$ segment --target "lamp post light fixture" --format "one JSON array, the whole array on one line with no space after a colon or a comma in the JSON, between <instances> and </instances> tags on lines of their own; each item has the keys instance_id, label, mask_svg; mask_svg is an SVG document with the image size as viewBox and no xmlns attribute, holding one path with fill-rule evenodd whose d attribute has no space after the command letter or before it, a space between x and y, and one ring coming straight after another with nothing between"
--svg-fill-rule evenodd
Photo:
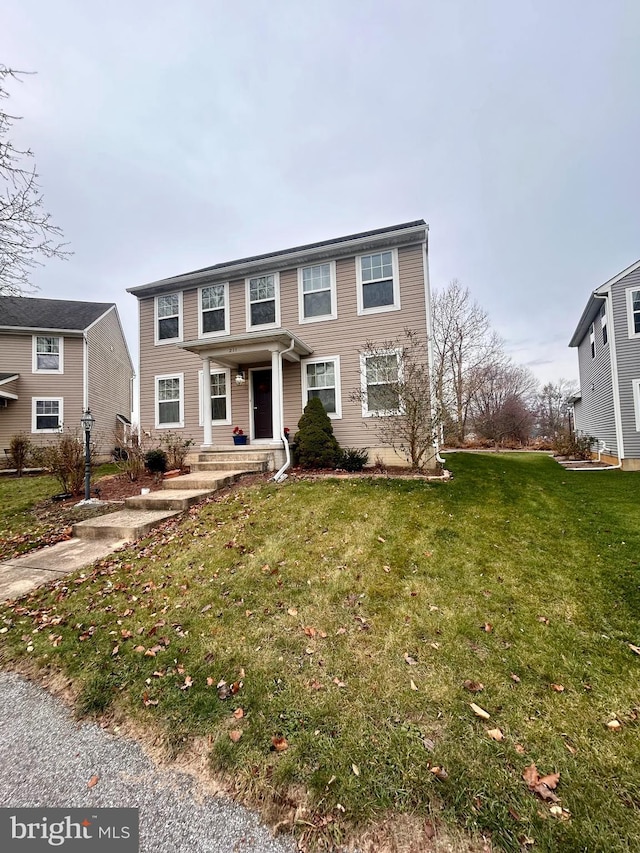
<instances>
[{"instance_id":1,"label":"lamp post light fixture","mask_svg":"<svg viewBox=\"0 0 640 853\"><path fill-rule=\"evenodd\" d=\"M245 380L245 375L243 369L239 366L237 370L235 380L236 384L241 385L245 383L246 379Z\"/></svg>"},{"instance_id":2,"label":"lamp post light fixture","mask_svg":"<svg viewBox=\"0 0 640 853\"><path fill-rule=\"evenodd\" d=\"M85 501L90 501L91 457L90 438L92 429L94 425L95 420L90 411L89 407L83 413L81 419L81 423L84 430L85 436Z\"/></svg>"}]
</instances>

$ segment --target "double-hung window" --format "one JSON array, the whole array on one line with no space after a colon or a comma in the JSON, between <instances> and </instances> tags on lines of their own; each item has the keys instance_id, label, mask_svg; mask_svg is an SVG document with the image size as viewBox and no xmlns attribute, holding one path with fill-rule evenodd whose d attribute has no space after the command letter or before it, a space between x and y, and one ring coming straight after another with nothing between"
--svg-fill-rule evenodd
<instances>
[{"instance_id":1,"label":"double-hung window","mask_svg":"<svg viewBox=\"0 0 640 853\"><path fill-rule=\"evenodd\" d=\"M400 410L401 351L396 350L361 355L362 407L363 417L399 414Z\"/></svg>"},{"instance_id":2,"label":"double-hung window","mask_svg":"<svg viewBox=\"0 0 640 853\"><path fill-rule=\"evenodd\" d=\"M400 299L397 252L394 248L383 252L356 257L357 297L359 314L373 313L400 309Z\"/></svg>"},{"instance_id":3,"label":"double-hung window","mask_svg":"<svg viewBox=\"0 0 640 853\"><path fill-rule=\"evenodd\" d=\"M32 433L46 433L59 432L63 426L63 398L57 398L48 397L44 398L32 398Z\"/></svg>"},{"instance_id":4,"label":"double-hung window","mask_svg":"<svg viewBox=\"0 0 640 853\"><path fill-rule=\"evenodd\" d=\"M627 305L628 327L629 338L633 338L640 337L640 289L636 288L628 288L626 292L627 300Z\"/></svg>"},{"instance_id":5,"label":"double-hung window","mask_svg":"<svg viewBox=\"0 0 640 853\"><path fill-rule=\"evenodd\" d=\"M277 273L263 275L246 279L247 325L248 330L260 328L276 327L280 325L279 284L279 277Z\"/></svg>"},{"instance_id":6,"label":"double-hung window","mask_svg":"<svg viewBox=\"0 0 640 853\"><path fill-rule=\"evenodd\" d=\"M172 294L157 296L155 300L156 322L156 343L166 343L181 340L182 336L182 292Z\"/></svg>"},{"instance_id":7,"label":"double-hung window","mask_svg":"<svg viewBox=\"0 0 640 853\"><path fill-rule=\"evenodd\" d=\"M228 289L228 284L221 283L200 288L200 336L212 335L229 334Z\"/></svg>"},{"instance_id":8,"label":"double-hung window","mask_svg":"<svg viewBox=\"0 0 640 853\"><path fill-rule=\"evenodd\" d=\"M42 336L38 335L33 337L33 372L44 373L63 373L63 338L59 336Z\"/></svg>"},{"instance_id":9,"label":"double-hung window","mask_svg":"<svg viewBox=\"0 0 640 853\"><path fill-rule=\"evenodd\" d=\"M231 400L230 393L231 389L230 370L226 368L221 370L211 370L210 399L209 407L211 420L214 425L231 424ZM205 393L205 403L203 404L201 392L200 407L200 426L204 423L206 408L206 390ZM202 389L202 371L199 371L199 388Z\"/></svg>"},{"instance_id":10,"label":"double-hung window","mask_svg":"<svg viewBox=\"0 0 640 853\"><path fill-rule=\"evenodd\" d=\"M336 357L307 360L303 363L302 379L303 383L303 406L311 399L315 397L320 399L330 418L341 418L340 366L340 358Z\"/></svg>"},{"instance_id":11,"label":"double-hung window","mask_svg":"<svg viewBox=\"0 0 640 853\"><path fill-rule=\"evenodd\" d=\"M156 427L180 427L184 426L183 417L183 389L184 377L181 373L156 377Z\"/></svg>"},{"instance_id":12,"label":"double-hung window","mask_svg":"<svg viewBox=\"0 0 640 853\"><path fill-rule=\"evenodd\" d=\"M298 273L299 295L299 323L305 323L336 318L336 290L335 261L299 268Z\"/></svg>"}]
</instances>

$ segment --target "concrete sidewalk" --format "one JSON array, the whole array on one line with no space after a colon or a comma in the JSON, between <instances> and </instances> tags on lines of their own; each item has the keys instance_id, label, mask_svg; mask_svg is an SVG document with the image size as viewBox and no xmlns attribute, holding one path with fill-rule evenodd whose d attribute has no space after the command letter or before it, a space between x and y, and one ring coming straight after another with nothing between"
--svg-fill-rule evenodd
<instances>
[{"instance_id":1,"label":"concrete sidewalk","mask_svg":"<svg viewBox=\"0 0 640 853\"><path fill-rule=\"evenodd\" d=\"M53 579L66 575L107 556L126 543L124 539L111 539L91 540L75 538L30 552L22 556L0 563L0 601L16 598L29 592L41 584Z\"/></svg>"}]
</instances>

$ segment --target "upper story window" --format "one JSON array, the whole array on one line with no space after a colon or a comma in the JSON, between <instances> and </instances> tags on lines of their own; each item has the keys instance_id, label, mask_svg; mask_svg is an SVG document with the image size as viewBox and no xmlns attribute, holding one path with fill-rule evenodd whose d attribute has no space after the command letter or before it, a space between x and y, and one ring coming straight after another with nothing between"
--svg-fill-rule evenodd
<instances>
[{"instance_id":1,"label":"upper story window","mask_svg":"<svg viewBox=\"0 0 640 853\"><path fill-rule=\"evenodd\" d=\"M44 373L63 373L63 338L59 336L33 336L33 372Z\"/></svg>"},{"instance_id":2,"label":"upper story window","mask_svg":"<svg viewBox=\"0 0 640 853\"><path fill-rule=\"evenodd\" d=\"M246 279L247 329L252 329L272 327L278 327L280 323L279 284L279 276L276 272L268 275L253 277Z\"/></svg>"},{"instance_id":3,"label":"upper story window","mask_svg":"<svg viewBox=\"0 0 640 853\"><path fill-rule=\"evenodd\" d=\"M200 336L206 335L229 334L228 287L227 283L205 286L199 289L200 309Z\"/></svg>"},{"instance_id":4,"label":"upper story window","mask_svg":"<svg viewBox=\"0 0 640 853\"><path fill-rule=\"evenodd\" d=\"M63 426L63 398L58 398L49 397L45 398L32 398L32 433L48 433L59 432Z\"/></svg>"},{"instance_id":5,"label":"upper story window","mask_svg":"<svg viewBox=\"0 0 640 853\"><path fill-rule=\"evenodd\" d=\"M400 296L397 253L395 249L379 253L356 257L357 292L358 310L359 314L380 312L400 309Z\"/></svg>"},{"instance_id":6,"label":"upper story window","mask_svg":"<svg viewBox=\"0 0 640 853\"><path fill-rule=\"evenodd\" d=\"M321 401L330 418L341 418L340 367L340 358L335 357L309 360L305 361L302 373L303 389L303 406L314 397L318 397Z\"/></svg>"},{"instance_id":7,"label":"upper story window","mask_svg":"<svg viewBox=\"0 0 640 853\"><path fill-rule=\"evenodd\" d=\"M364 417L375 415L390 415L399 414L400 404L398 383L400 378L401 366L401 350L392 350L387 352L378 352L361 355L361 376L363 396L362 413Z\"/></svg>"},{"instance_id":8,"label":"upper story window","mask_svg":"<svg viewBox=\"0 0 640 853\"><path fill-rule=\"evenodd\" d=\"M603 345L606 345L608 341L607 323L606 302L605 302L602 307L600 315L602 335L602 341Z\"/></svg>"},{"instance_id":9,"label":"upper story window","mask_svg":"<svg viewBox=\"0 0 640 853\"><path fill-rule=\"evenodd\" d=\"M630 338L640 337L640 289L628 288L626 292L627 300L628 333Z\"/></svg>"},{"instance_id":10,"label":"upper story window","mask_svg":"<svg viewBox=\"0 0 640 853\"><path fill-rule=\"evenodd\" d=\"M156 325L156 343L166 343L181 340L182 336L182 292L173 294L158 296L155 299Z\"/></svg>"},{"instance_id":11,"label":"upper story window","mask_svg":"<svg viewBox=\"0 0 640 853\"><path fill-rule=\"evenodd\" d=\"M299 322L303 323L336 318L336 288L335 261L301 268L298 271L299 297Z\"/></svg>"},{"instance_id":12,"label":"upper story window","mask_svg":"<svg viewBox=\"0 0 640 853\"><path fill-rule=\"evenodd\" d=\"M156 377L156 427L180 427L184 426L183 415L183 387L184 377L181 373Z\"/></svg>"},{"instance_id":13,"label":"upper story window","mask_svg":"<svg viewBox=\"0 0 640 853\"><path fill-rule=\"evenodd\" d=\"M591 359L595 358L596 353L595 336L595 327L593 322L590 327L590 345Z\"/></svg>"}]
</instances>

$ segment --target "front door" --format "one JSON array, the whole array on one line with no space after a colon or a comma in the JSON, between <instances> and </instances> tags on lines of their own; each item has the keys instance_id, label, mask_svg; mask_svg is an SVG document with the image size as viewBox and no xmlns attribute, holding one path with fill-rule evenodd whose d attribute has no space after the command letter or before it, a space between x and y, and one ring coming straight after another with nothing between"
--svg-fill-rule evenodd
<instances>
[{"instance_id":1,"label":"front door","mask_svg":"<svg viewBox=\"0 0 640 853\"><path fill-rule=\"evenodd\" d=\"M254 370L252 376L253 417L254 421L254 439L273 439L272 402L272 369Z\"/></svg>"}]
</instances>

